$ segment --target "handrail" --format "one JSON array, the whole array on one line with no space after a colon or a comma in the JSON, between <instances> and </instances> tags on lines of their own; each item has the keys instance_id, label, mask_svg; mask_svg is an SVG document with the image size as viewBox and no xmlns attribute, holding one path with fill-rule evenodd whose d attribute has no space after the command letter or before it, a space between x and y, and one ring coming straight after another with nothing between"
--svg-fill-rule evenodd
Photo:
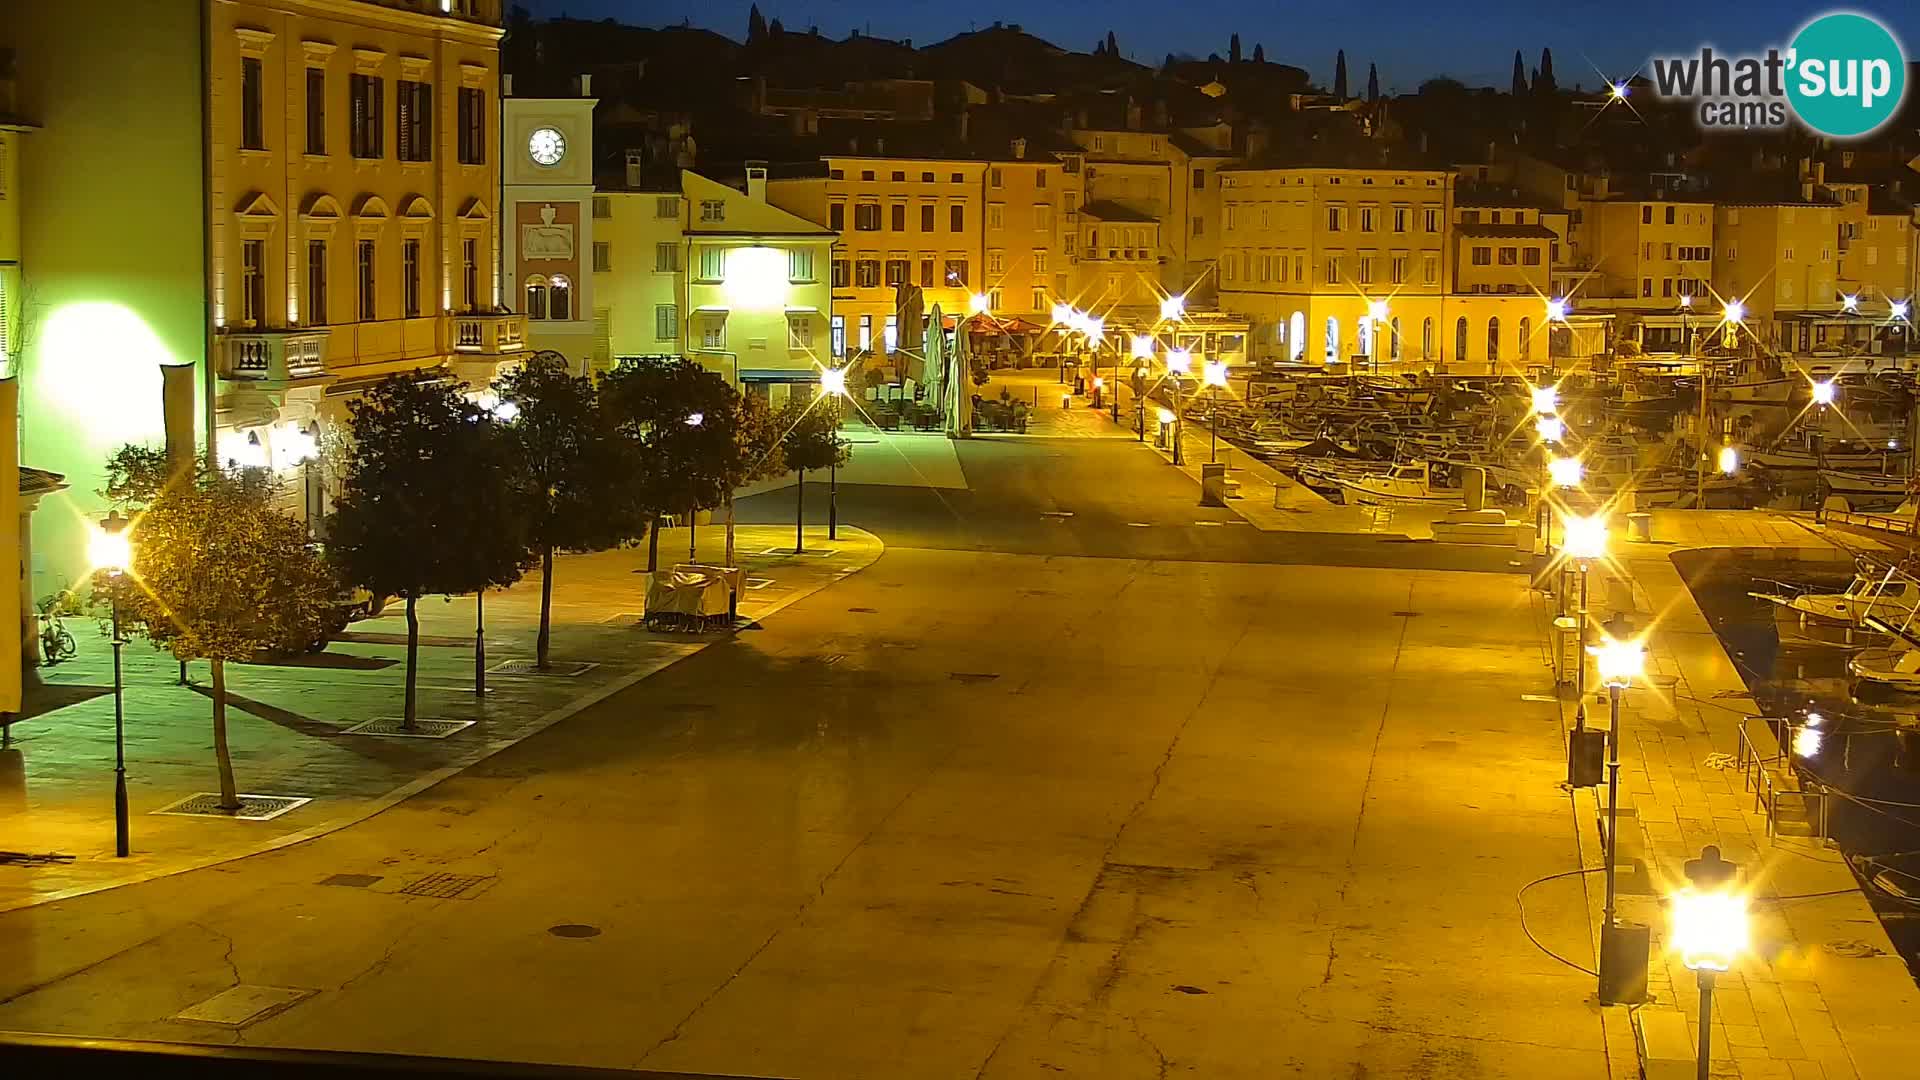
<instances>
[{"instance_id":1,"label":"handrail","mask_svg":"<svg viewBox=\"0 0 1920 1080\"><path fill-rule=\"evenodd\" d=\"M53 1076L65 1073L86 1076L137 1076L145 1080L197 1080L270 1076L277 1080L317 1080L346 1077L356 1080L398 1080L426 1076L483 1080L765 1080L690 1073L488 1061L412 1055L91 1038L0 1031L0 1062L9 1076Z\"/></svg>"},{"instance_id":2,"label":"handrail","mask_svg":"<svg viewBox=\"0 0 1920 1080\"><path fill-rule=\"evenodd\" d=\"M1764 813L1767 837L1771 843L1778 835L1781 799L1783 795L1818 802L1815 839L1824 847L1828 843L1830 806L1833 795L1816 782L1806 780L1791 772L1786 747L1790 739L1791 722L1781 717L1742 717L1737 727L1736 765L1741 769L1744 790L1754 794L1753 812ZM1774 732L1776 753L1763 756L1749 733L1748 722L1755 719L1765 720ZM1796 783L1790 788L1776 783L1773 769L1768 766L1787 763L1783 772Z\"/></svg>"},{"instance_id":3,"label":"handrail","mask_svg":"<svg viewBox=\"0 0 1920 1080\"><path fill-rule=\"evenodd\" d=\"M1911 517L1896 517L1892 515L1863 513L1852 511L1827 511L1824 516L1827 524L1844 524L1892 534L1912 536L1920 535L1920 525Z\"/></svg>"}]
</instances>

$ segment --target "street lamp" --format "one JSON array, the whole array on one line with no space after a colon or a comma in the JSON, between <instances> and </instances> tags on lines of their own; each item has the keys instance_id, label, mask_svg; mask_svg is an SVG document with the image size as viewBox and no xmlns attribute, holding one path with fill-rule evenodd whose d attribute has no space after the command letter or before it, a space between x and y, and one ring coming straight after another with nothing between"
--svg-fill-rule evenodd
<instances>
[{"instance_id":1,"label":"street lamp","mask_svg":"<svg viewBox=\"0 0 1920 1080\"><path fill-rule=\"evenodd\" d=\"M1739 465L1739 452L1734 446L1723 446L1719 451L1717 464L1720 472L1725 475L1732 476L1737 472Z\"/></svg>"},{"instance_id":2,"label":"street lamp","mask_svg":"<svg viewBox=\"0 0 1920 1080\"><path fill-rule=\"evenodd\" d=\"M836 409L830 460L829 539L837 540L837 504L838 402L831 404ZM838 398L847 396L847 372L845 368L823 368L820 378L820 387L823 394L829 397Z\"/></svg>"},{"instance_id":3,"label":"street lamp","mask_svg":"<svg viewBox=\"0 0 1920 1080\"><path fill-rule=\"evenodd\" d=\"M1842 298L1843 309L1849 313L1857 312L1859 304L1858 296L1854 294L1845 294Z\"/></svg>"},{"instance_id":4,"label":"street lamp","mask_svg":"<svg viewBox=\"0 0 1920 1080\"><path fill-rule=\"evenodd\" d=\"M1815 404L1824 408L1834 404L1837 394L1837 388L1834 382L1830 380L1821 380L1813 383L1811 389L1812 399Z\"/></svg>"},{"instance_id":5,"label":"street lamp","mask_svg":"<svg viewBox=\"0 0 1920 1080\"><path fill-rule=\"evenodd\" d=\"M1617 809L1621 704L1624 690L1643 674L1645 661L1644 647L1638 642L1609 639L1592 651L1598 672L1608 691L1610 707L1610 725L1608 735L1608 789L1606 846L1606 889L1602 931L1603 939L1610 939L1618 926L1616 918L1616 857L1618 820ZM1609 977L1607 970L1618 958L1603 940L1601 951L1603 973L1599 977L1602 1003L1612 1003L1610 989L1619 985L1619 979Z\"/></svg>"},{"instance_id":6,"label":"street lamp","mask_svg":"<svg viewBox=\"0 0 1920 1080\"><path fill-rule=\"evenodd\" d=\"M1203 367L1203 381L1208 386L1210 398L1209 415L1210 447L1209 463L1217 461L1217 397L1219 389L1227 385L1227 363L1217 360L1207 360Z\"/></svg>"},{"instance_id":7,"label":"street lamp","mask_svg":"<svg viewBox=\"0 0 1920 1080\"><path fill-rule=\"evenodd\" d=\"M119 858L130 854L128 800L124 751L124 725L122 651L124 643L119 627L117 598L118 581L132 563L132 539L128 529L130 522L116 510L109 513L90 537L89 552L94 567L107 571L113 582L109 590L112 644L114 664L115 748L115 808L116 854Z\"/></svg>"},{"instance_id":8,"label":"street lamp","mask_svg":"<svg viewBox=\"0 0 1920 1080\"><path fill-rule=\"evenodd\" d=\"M1576 732L1584 730L1585 699L1584 694L1585 681L1590 567L1592 562L1607 557L1608 525L1603 515L1588 516L1568 516L1563 519L1563 553L1576 561L1580 579L1579 601L1577 610L1579 663L1576 673Z\"/></svg>"},{"instance_id":9,"label":"street lamp","mask_svg":"<svg viewBox=\"0 0 1920 1080\"><path fill-rule=\"evenodd\" d=\"M1553 298L1546 301L1546 313L1550 322L1565 322L1569 307L1568 301L1563 298Z\"/></svg>"},{"instance_id":10,"label":"street lamp","mask_svg":"<svg viewBox=\"0 0 1920 1080\"><path fill-rule=\"evenodd\" d=\"M1173 440L1173 463L1177 466L1182 465L1183 413L1181 402L1182 379L1191 372L1191 353L1185 347L1177 347L1169 350L1166 361L1169 373L1172 377L1174 396L1174 416L1175 428Z\"/></svg>"},{"instance_id":11,"label":"street lamp","mask_svg":"<svg viewBox=\"0 0 1920 1080\"><path fill-rule=\"evenodd\" d=\"M1541 415L1536 422L1536 430L1543 442L1550 444L1562 442L1565 436L1565 423L1558 416L1550 415Z\"/></svg>"},{"instance_id":12,"label":"street lamp","mask_svg":"<svg viewBox=\"0 0 1920 1080\"><path fill-rule=\"evenodd\" d=\"M1531 410L1534 414L1546 416L1557 414L1558 399L1556 386L1547 386L1533 387L1530 392Z\"/></svg>"},{"instance_id":13,"label":"street lamp","mask_svg":"<svg viewBox=\"0 0 1920 1080\"><path fill-rule=\"evenodd\" d=\"M1577 487L1581 483L1583 471L1580 461L1576 458L1554 458L1548 462L1548 474L1552 487L1565 488Z\"/></svg>"},{"instance_id":14,"label":"street lamp","mask_svg":"<svg viewBox=\"0 0 1920 1080\"><path fill-rule=\"evenodd\" d=\"M1697 1076L1702 1080L1709 1077L1711 1052L1711 1004L1716 974L1729 970L1734 959L1749 946L1748 912L1745 898L1732 884L1739 867L1723 859L1717 846L1707 845L1699 858L1686 862L1684 870L1690 884L1671 897L1673 947L1680 952L1683 964L1697 975L1700 1002Z\"/></svg>"},{"instance_id":15,"label":"street lamp","mask_svg":"<svg viewBox=\"0 0 1920 1080\"><path fill-rule=\"evenodd\" d=\"M973 293L969 299L969 307L971 315L979 315L988 313L990 309L990 297L985 293Z\"/></svg>"},{"instance_id":16,"label":"street lamp","mask_svg":"<svg viewBox=\"0 0 1920 1080\"><path fill-rule=\"evenodd\" d=\"M1162 299L1159 307L1161 319L1167 321L1178 321L1183 318L1185 313L1184 298L1178 295L1171 295Z\"/></svg>"}]
</instances>

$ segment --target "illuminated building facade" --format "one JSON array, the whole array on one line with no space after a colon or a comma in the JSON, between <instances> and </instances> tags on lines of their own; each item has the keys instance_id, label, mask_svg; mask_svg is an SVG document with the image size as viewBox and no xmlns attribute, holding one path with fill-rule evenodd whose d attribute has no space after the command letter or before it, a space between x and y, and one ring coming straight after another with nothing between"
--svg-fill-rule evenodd
<instances>
[{"instance_id":1,"label":"illuminated building facade","mask_svg":"<svg viewBox=\"0 0 1920 1080\"><path fill-rule=\"evenodd\" d=\"M506 223L501 242L506 290L526 320L528 348L562 353L576 372L605 368L611 360L607 331L608 312L597 307L592 263L595 246L592 99L590 81L582 76L579 93L566 97L520 96L510 86L502 102L501 220Z\"/></svg>"},{"instance_id":2,"label":"illuminated building facade","mask_svg":"<svg viewBox=\"0 0 1920 1080\"><path fill-rule=\"evenodd\" d=\"M18 56L18 111L41 128L17 164L20 217L22 444L28 461L69 476L67 512L43 514L32 570L38 594L56 590L84 573L84 521L97 516L104 458L124 443L159 444L173 415L209 458L270 467L283 479L288 511L319 523L332 484L322 452L357 392L390 372L452 368L478 382L523 348L520 317L506 312L499 280L498 0L243 0L209 5L121 0L83 5L29 4L0 21L0 45ZM163 409L163 367L187 373L164 379L173 407Z\"/></svg>"}]
</instances>

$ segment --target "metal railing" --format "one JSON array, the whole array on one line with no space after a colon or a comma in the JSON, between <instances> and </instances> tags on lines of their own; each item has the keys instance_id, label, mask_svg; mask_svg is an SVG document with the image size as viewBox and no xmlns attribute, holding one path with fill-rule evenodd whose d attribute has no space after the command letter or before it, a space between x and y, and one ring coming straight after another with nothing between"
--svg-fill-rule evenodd
<instances>
[{"instance_id":1,"label":"metal railing","mask_svg":"<svg viewBox=\"0 0 1920 1080\"><path fill-rule=\"evenodd\" d=\"M1743 791L1754 794L1753 811L1765 815L1766 835L1771 843L1779 834L1783 801L1796 801L1800 811L1813 831L1813 838L1823 847L1828 844L1831 833L1829 823L1832 794L1816 782L1805 780L1792 772L1791 763L1784 749L1791 741L1791 720L1771 717L1743 717L1737 728L1738 742L1735 758L1743 780ZM1748 729L1748 721L1763 720L1772 732L1776 749L1772 755L1763 755Z\"/></svg>"},{"instance_id":2,"label":"metal railing","mask_svg":"<svg viewBox=\"0 0 1920 1080\"><path fill-rule=\"evenodd\" d=\"M428 1076L474 1080L766 1080L705 1074L484 1061L426 1056L86 1038L40 1034L0 1032L0 1073L21 1078L66 1075L139 1077L145 1080L218 1080L225 1077L299 1080L350 1077L354 1080L400 1080Z\"/></svg>"},{"instance_id":3,"label":"metal railing","mask_svg":"<svg viewBox=\"0 0 1920 1080\"><path fill-rule=\"evenodd\" d=\"M1899 517L1892 515L1863 513L1851 511L1827 511L1824 516L1827 524L1841 524L1896 535L1913 536L1920 535L1913 517Z\"/></svg>"}]
</instances>

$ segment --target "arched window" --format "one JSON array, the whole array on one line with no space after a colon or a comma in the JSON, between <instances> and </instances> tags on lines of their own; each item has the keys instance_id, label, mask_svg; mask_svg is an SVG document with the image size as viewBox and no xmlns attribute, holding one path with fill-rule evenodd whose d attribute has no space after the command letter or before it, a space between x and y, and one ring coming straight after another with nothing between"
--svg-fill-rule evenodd
<instances>
[{"instance_id":1,"label":"arched window","mask_svg":"<svg viewBox=\"0 0 1920 1080\"><path fill-rule=\"evenodd\" d=\"M1435 344L1434 337L1435 328L1433 319L1429 317L1423 320L1422 328L1420 356L1424 360L1433 357Z\"/></svg>"},{"instance_id":2,"label":"arched window","mask_svg":"<svg viewBox=\"0 0 1920 1080\"><path fill-rule=\"evenodd\" d=\"M1356 322L1356 354L1365 357L1373 357L1373 323L1368 317L1363 315Z\"/></svg>"},{"instance_id":3,"label":"arched window","mask_svg":"<svg viewBox=\"0 0 1920 1080\"><path fill-rule=\"evenodd\" d=\"M555 320L571 320L571 282L565 275L554 275L551 281L548 317Z\"/></svg>"},{"instance_id":4,"label":"arched window","mask_svg":"<svg viewBox=\"0 0 1920 1080\"><path fill-rule=\"evenodd\" d=\"M1325 322L1325 363L1334 364L1340 361L1340 340L1339 323L1337 317L1329 316Z\"/></svg>"},{"instance_id":5,"label":"arched window","mask_svg":"<svg viewBox=\"0 0 1920 1080\"><path fill-rule=\"evenodd\" d=\"M1390 330L1391 336L1389 344L1391 360L1398 363L1402 358L1401 327L1400 318L1396 316L1391 319Z\"/></svg>"},{"instance_id":6,"label":"arched window","mask_svg":"<svg viewBox=\"0 0 1920 1080\"><path fill-rule=\"evenodd\" d=\"M1457 320L1455 337L1454 362L1463 364L1468 358L1468 319L1463 316Z\"/></svg>"},{"instance_id":7,"label":"arched window","mask_svg":"<svg viewBox=\"0 0 1920 1080\"><path fill-rule=\"evenodd\" d=\"M527 317L533 320L545 320L548 316L548 282L543 276L532 276L527 279L525 285L525 299L524 310Z\"/></svg>"},{"instance_id":8,"label":"arched window","mask_svg":"<svg viewBox=\"0 0 1920 1080\"><path fill-rule=\"evenodd\" d=\"M1488 320L1487 343L1487 357L1490 372L1496 370L1499 362L1499 317L1493 317Z\"/></svg>"},{"instance_id":9,"label":"arched window","mask_svg":"<svg viewBox=\"0 0 1920 1080\"><path fill-rule=\"evenodd\" d=\"M1531 324L1530 317L1522 317L1518 325L1519 331L1519 356L1523 363L1531 360Z\"/></svg>"},{"instance_id":10,"label":"arched window","mask_svg":"<svg viewBox=\"0 0 1920 1080\"><path fill-rule=\"evenodd\" d=\"M1305 315L1299 311L1295 311L1289 318L1290 350L1289 358L1296 361L1302 358L1305 346Z\"/></svg>"}]
</instances>

